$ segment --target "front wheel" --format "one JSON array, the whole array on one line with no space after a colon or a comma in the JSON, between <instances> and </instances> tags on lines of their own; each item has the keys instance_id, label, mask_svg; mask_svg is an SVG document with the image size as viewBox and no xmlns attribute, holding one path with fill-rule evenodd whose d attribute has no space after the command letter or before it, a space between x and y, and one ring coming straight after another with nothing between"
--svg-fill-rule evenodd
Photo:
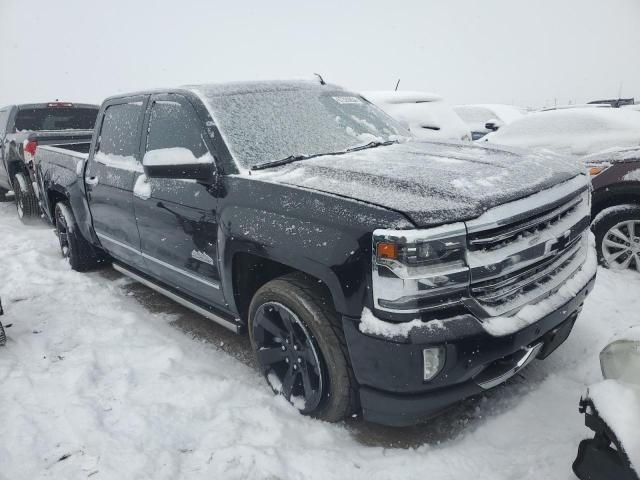
<instances>
[{"instance_id":1,"label":"front wheel","mask_svg":"<svg viewBox=\"0 0 640 480\"><path fill-rule=\"evenodd\" d=\"M80 233L70 206L65 200L56 204L54 212L55 229L59 242L62 255L69 263L72 269L78 271L86 271L98 267L103 260L94 250L89 242Z\"/></svg>"},{"instance_id":2,"label":"front wheel","mask_svg":"<svg viewBox=\"0 0 640 480\"><path fill-rule=\"evenodd\" d=\"M612 207L601 212L594 223L594 230L598 255L601 262L607 267L614 270L635 269L640 272L640 205L631 204Z\"/></svg>"},{"instance_id":3,"label":"front wheel","mask_svg":"<svg viewBox=\"0 0 640 480\"><path fill-rule=\"evenodd\" d=\"M273 390L283 396L302 413L327 421L335 422L343 419L355 410L355 382L348 358L348 354L341 326L327 293L320 288L317 283L299 274L292 274L270 281L257 291L251 303L249 313L249 327L251 342L261 369Z\"/></svg>"},{"instance_id":4,"label":"front wheel","mask_svg":"<svg viewBox=\"0 0 640 480\"><path fill-rule=\"evenodd\" d=\"M27 223L35 217L39 217L39 209L37 197L29 186L29 183L23 173L17 173L14 178L14 189L16 206L18 215L21 221Z\"/></svg>"}]
</instances>

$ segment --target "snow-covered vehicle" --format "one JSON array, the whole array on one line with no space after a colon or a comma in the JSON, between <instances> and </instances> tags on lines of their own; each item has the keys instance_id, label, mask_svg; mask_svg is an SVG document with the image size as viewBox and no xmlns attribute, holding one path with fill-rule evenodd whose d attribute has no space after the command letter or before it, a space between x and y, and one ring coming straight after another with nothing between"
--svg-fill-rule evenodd
<instances>
[{"instance_id":1,"label":"snow-covered vehicle","mask_svg":"<svg viewBox=\"0 0 640 480\"><path fill-rule=\"evenodd\" d=\"M4 199L5 195L12 190L20 219L25 220L40 214L37 193L34 189L33 160L37 147L44 145L63 145L67 148L87 152L88 144L92 134L98 110L98 105L82 104L55 101L41 104L25 104L0 107L0 199Z\"/></svg>"},{"instance_id":2,"label":"snow-covered vehicle","mask_svg":"<svg viewBox=\"0 0 640 480\"><path fill-rule=\"evenodd\" d=\"M470 104L468 105L457 105L453 107L455 111L471 130L472 139L477 140L483 137L487 134L500 128L520 118L525 115L525 110L511 105L501 104Z\"/></svg>"},{"instance_id":3,"label":"snow-covered vehicle","mask_svg":"<svg viewBox=\"0 0 640 480\"><path fill-rule=\"evenodd\" d=\"M368 91L361 93L365 98L378 106L395 119L407 125L416 138L430 140L452 140L467 141L471 140L471 133L467 125L447 102L439 95L425 92L405 91Z\"/></svg>"},{"instance_id":4,"label":"snow-covered vehicle","mask_svg":"<svg viewBox=\"0 0 640 480\"><path fill-rule=\"evenodd\" d=\"M589 387L587 394L580 400L580 412L585 414L585 425L596 433L593 438L584 440L580 443L577 457L573 465L573 470L581 480L640 480L640 327L635 327L607 346L600 354L600 360L604 381Z\"/></svg>"},{"instance_id":5,"label":"snow-covered vehicle","mask_svg":"<svg viewBox=\"0 0 640 480\"><path fill-rule=\"evenodd\" d=\"M408 425L427 420L455 402L499 385L536 358L545 358L568 337L595 279L597 262L589 232L589 189L587 175L573 164L546 157L468 143L414 142L405 127L359 95L329 84L299 81L220 84L120 95L107 99L101 107L89 155L53 147L38 148L35 161L45 214L55 223L62 253L76 270L92 269L108 256L116 269L235 332L248 331L259 364L269 384L303 413L334 422L359 411L369 421L392 425Z\"/></svg>"},{"instance_id":6,"label":"snow-covered vehicle","mask_svg":"<svg viewBox=\"0 0 640 480\"><path fill-rule=\"evenodd\" d=\"M599 108L592 106L587 108L560 109L531 113L487 135L481 140L489 143L533 149L547 149L557 153L578 156L593 154L611 148L640 146L640 115L636 112L627 109Z\"/></svg>"},{"instance_id":7,"label":"snow-covered vehicle","mask_svg":"<svg viewBox=\"0 0 640 480\"><path fill-rule=\"evenodd\" d=\"M637 269L640 273L640 146L626 148L612 149L585 157L584 161L592 180L593 191L592 196L592 208L593 228L596 238L596 244L600 260L607 266L614 269Z\"/></svg>"}]
</instances>

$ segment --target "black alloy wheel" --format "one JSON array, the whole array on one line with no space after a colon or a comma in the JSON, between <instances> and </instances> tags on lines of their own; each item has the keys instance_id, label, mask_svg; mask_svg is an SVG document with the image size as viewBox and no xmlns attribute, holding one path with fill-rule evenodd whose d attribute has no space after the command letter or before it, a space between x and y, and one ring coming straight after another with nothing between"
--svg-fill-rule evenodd
<instances>
[{"instance_id":1,"label":"black alloy wheel","mask_svg":"<svg viewBox=\"0 0 640 480\"><path fill-rule=\"evenodd\" d=\"M252 331L258 361L272 388L283 396L304 414L315 412L323 398L324 376L322 360L315 340L310 334L308 329L297 315L289 308L279 302L267 302L259 306L254 315Z\"/></svg>"}]
</instances>

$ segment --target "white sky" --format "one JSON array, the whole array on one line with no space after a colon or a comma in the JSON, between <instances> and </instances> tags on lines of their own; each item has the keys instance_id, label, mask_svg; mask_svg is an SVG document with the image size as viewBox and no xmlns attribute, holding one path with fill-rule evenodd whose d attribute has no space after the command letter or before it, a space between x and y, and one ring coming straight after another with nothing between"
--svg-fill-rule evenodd
<instances>
[{"instance_id":1,"label":"white sky","mask_svg":"<svg viewBox=\"0 0 640 480\"><path fill-rule=\"evenodd\" d=\"M366 1L327 0L309 1L247 0L207 1L188 0L152 1L0 0L0 104L59 99L98 102L112 93L193 83L311 76L312 72L321 72L326 80L357 90L392 89L400 76L400 88L439 92L453 103L512 103L534 106L617 96L622 83L622 95L640 97L640 0L428 0Z\"/></svg>"}]
</instances>

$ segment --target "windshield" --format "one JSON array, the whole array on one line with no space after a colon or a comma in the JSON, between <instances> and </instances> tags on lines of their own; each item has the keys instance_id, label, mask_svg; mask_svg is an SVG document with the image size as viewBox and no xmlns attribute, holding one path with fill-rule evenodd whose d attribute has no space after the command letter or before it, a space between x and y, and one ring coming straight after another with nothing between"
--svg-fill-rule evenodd
<instances>
[{"instance_id":1,"label":"windshield","mask_svg":"<svg viewBox=\"0 0 640 480\"><path fill-rule=\"evenodd\" d=\"M221 131L234 157L246 168L280 160L293 155L312 155L340 152L372 142L384 142L403 139L411 134L397 122L359 95L341 90L313 88L293 88L233 94L208 94L204 90L203 95L212 110L218 127Z\"/></svg>"},{"instance_id":2,"label":"windshield","mask_svg":"<svg viewBox=\"0 0 640 480\"><path fill-rule=\"evenodd\" d=\"M94 126L99 108L48 107L44 108L28 108L20 109L17 114L15 124L16 131L66 130L73 129L92 130Z\"/></svg>"}]
</instances>

